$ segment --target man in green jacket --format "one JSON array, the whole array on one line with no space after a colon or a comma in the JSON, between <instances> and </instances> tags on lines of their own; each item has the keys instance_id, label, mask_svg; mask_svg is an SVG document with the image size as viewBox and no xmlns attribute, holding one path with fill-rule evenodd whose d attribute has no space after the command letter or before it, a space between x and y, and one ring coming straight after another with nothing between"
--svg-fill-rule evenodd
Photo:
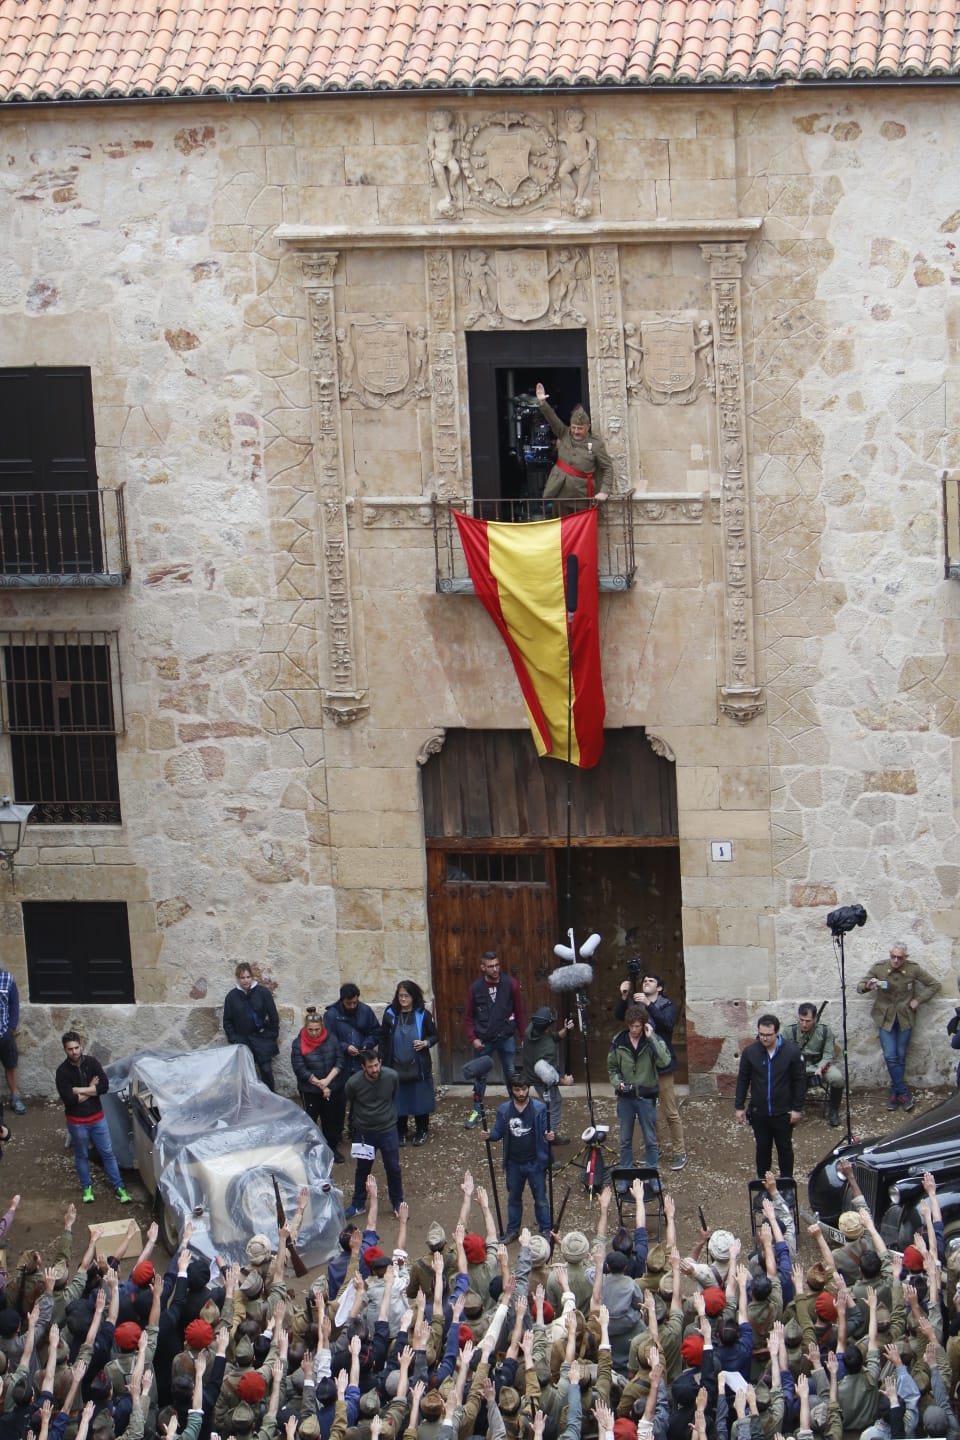
<instances>
[{"instance_id":1,"label":"man in green jacket","mask_svg":"<svg viewBox=\"0 0 960 1440\"><path fill-rule=\"evenodd\" d=\"M916 1012L920 1004L939 992L940 983L913 961L909 961L906 945L899 941L890 946L889 959L876 962L856 987L860 994L872 992L874 996L871 1016L878 1029L878 1037L890 1078L891 1089L887 1107L893 1111L901 1104L907 1112L914 1108L914 1101L905 1081L905 1066Z\"/></svg>"},{"instance_id":2,"label":"man in green jacket","mask_svg":"<svg viewBox=\"0 0 960 1440\"><path fill-rule=\"evenodd\" d=\"M608 1075L617 1097L617 1108L620 1133L620 1168L633 1168L633 1138L635 1123L639 1120L645 1146L645 1164L650 1168L657 1169L659 1157L656 1129L656 1108L660 1072L668 1068L671 1056L667 1045L656 1033L645 1006L637 1004L629 1006L625 1015L626 1028L613 1037L608 1055Z\"/></svg>"}]
</instances>

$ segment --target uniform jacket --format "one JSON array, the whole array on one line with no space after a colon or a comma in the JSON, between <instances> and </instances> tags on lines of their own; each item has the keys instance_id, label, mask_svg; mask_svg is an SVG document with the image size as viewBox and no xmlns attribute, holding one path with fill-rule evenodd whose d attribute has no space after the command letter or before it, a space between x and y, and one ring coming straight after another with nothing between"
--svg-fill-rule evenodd
<instances>
[{"instance_id":1,"label":"uniform jacket","mask_svg":"<svg viewBox=\"0 0 960 1440\"><path fill-rule=\"evenodd\" d=\"M629 1029L625 1028L613 1037L608 1054L608 1075L612 1086L616 1089L620 1083L637 1086L642 1090L658 1091L658 1074L668 1069L671 1057L668 1046L655 1030L652 1037L643 1036L636 1053L630 1043Z\"/></svg>"},{"instance_id":2,"label":"uniform jacket","mask_svg":"<svg viewBox=\"0 0 960 1440\"><path fill-rule=\"evenodd\" d=\"M592 476L593 485L592 492L589 481L566 473L555 465L547 479L543 498L585 499L591 494L608 488L613 478L613 465L604 442L589 431L584 440L574 440L567 425L563 423L546 400L539 402L539 407L557 440L557 457L573 468Z\"/></svg>"},{"instance_id":3,"label":"uniform jacket","mask_svg":"<svg viewBox=\"0 0 960 1440\"><path fill-rule=\"evenodd\" d=\"M857 987L859 993L867 993L867 980L874 979L886 982L887 988L874 990L871 1017L878 1028L891 1029L896 1020L903 1030L913 1028L915 1013L908 1002L913 999L923 1002L939 992L940 984L918 965L908 959L901 967L894 969L886 958L874 964Z\"/></svg>"},{"instance_id":4,"label":"uniform jacket","mask_svg":"<svg viewBox=\"0 0 960 1440\"><path fill-rule=\"evenodd\" d=\"M797 1047L779 1035L776 1049L771 1056L757 1039L741 1053L735 1095L735 1109L744 1110L748 1089L750 1097L749 1109L751 1113L769 1116L802 1110L806 1091L806 1078L804 1061Z\"/></svg>"},{"instance_id":5,"label":"uniform jacket","mask_svg":"<svg viewBox=\"0 0 960 1440\"><path fill-rule=\"evenodd\" d=\"M800 1030L799 1023L795 1022L783 1028L782 1033L785 1039L797 1045L804 1059L805 1066L817 1068L825 1061L829 1062L833 1060L835 1051L835 1039L830 1027L818 1021L809 1033L805 1034Z\"/></svg>"}]
</instances>

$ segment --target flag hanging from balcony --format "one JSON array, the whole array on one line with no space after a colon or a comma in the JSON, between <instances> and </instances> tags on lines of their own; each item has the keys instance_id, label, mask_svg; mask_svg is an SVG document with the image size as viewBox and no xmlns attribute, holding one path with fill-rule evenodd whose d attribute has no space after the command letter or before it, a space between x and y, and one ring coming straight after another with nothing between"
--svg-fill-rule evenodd
<instances>
[{"instance_id":1,"label":"flag hanging from balcony","mask_svg":"<svg viewBox=\"0 0 960 1440\"><path fill-rule=\"evenodd\" d=\"M571 763L586 769L597 764L602 754L605 707L601 674L598 609L598 521L595 507L555 519L526 523L487 522L454 512L466 561L475 590L504 639L516 670L538 754L566 760L568 740L568 648L567 611L571 556L576 556L578 577L576 607L572 623L572 723L570 737Z\"/></svg>"}]
</instances>

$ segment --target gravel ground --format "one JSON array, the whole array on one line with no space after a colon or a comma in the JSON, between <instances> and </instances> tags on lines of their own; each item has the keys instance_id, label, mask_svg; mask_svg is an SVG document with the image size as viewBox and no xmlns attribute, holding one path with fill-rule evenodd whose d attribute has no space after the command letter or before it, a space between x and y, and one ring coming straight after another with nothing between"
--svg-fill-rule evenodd
<instances>
[{"instance_id":1,"label":"gravel ground","mask_svg":"<svg viewBox=\"0 0 960 1440\"><path fill-rule=\"evenodd\" d=\"M48 1255L61 1226L65 1204L73 1199L80 1211L74 1255L79 1256L86 1223L135 1217L145 1232L154 1214L151 1198L135 1173L126 1177L134 1205L122 1208L115 1202L95 1165L94 1176L97 1199L93 1205L81 1206L71 1151L65 1148L62 1108L56 1101L29 1101L26 1116L5 1115L14 1136L3 1152L4 1197L20 1193L23 1199L8 1244L11 1268L22 1248L36 1248ZM748 1234L747 1183L752 1176L752 1135L736 1124L730 1099L685 1101L682 1106L689 1162L683 1172L664 1171L666 1189L675 1197L681 1248L689 1250L698 1233L697 1205L702 1203L709 1225ZM469 1165L478 1184L490 1187L485 1147L477 1131L465 1132L462 1123L469 1107L469 1090L458 1088L440 1092L427 1146L401 1150L406 1196L412 1210L408 1243L412 1254L423 1251L427 1227L434 1218L452 1230L458 1212L463 1171ZM812 1106L797 1127L795 1142L801 1205L806 1202L805 1179L810 1169L845 1133L830 1128ZM852 1109L853 1131L864 1138L892 1133L904 1118L885 1111L886 1092L857 1093ZM591 1203L582 1185L578 1165L565 1165L554 1173L557 1206L568 1184L572 1188L562 1227L592 1229ZM582 1097L564 1101L564 1132L577 1136L588 1123L587 1104ZM606 1088L595 1092L597 1120L611 1124L611 1141L616 1141L615 1109ZM380 1232L385 1248L394 1244L396 1225L385 1202ZM948 1089L917 1091L918 1112L945 1097ZM349 1164L334 1167L334 1181L349 1192L352 1176ZM492 1147L505 1217L505 1196L498 1146ZM579 1156L575 1145L556 1151L562 1163ZM495 1104L503 1096L492 1086L488 1096ZM608 1164L617 1164L615 1143L608 1156ZM382 1168L374 1168L385 1197ZM474 1210L471 1225L479 1228L479 1211ZM527 1197L526 1215L532 1224L532 1208Z\"/></svg>"}]
</instances>

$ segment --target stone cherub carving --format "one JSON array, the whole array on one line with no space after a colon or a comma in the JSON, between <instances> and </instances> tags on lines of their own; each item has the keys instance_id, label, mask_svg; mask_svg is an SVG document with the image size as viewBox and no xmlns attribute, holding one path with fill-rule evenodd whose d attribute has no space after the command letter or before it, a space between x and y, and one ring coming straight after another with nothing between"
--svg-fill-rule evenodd
<instances>
[{"instance_id":1,"label":"stone cherub carving","mask_svg":"<svg viewBox=\"0 0 960 1440\"><path fill-rule=\"evenodd\" d=\"M547 280L551 287L551 323L558 324L567 318L579 325L586 324L586 317L576 309L575 304L578 286L589 275L589 267L584 250L564 247L557 252L556 261L548 271Z\"/></svg>"},{"instance_id":2,"label":"stone cherub carving","mask_svg":"<svg viewBox=\"0 0 960 1440\"><path fill-rule=\"evenodd\" d=\"M577 217L581 218L591 214L593 207L592 202L587 196L596 164L597 146L595 139L585 131L585 117L582 111L570 108L565 114L565 126L560 136L564 154L558 170L561 197Z\"/></svg>"},{"instance_id":3,"label":"stone cherub carving","mask_svg":"<svg viewBox=\"0 0 960 1440\"><path fill-rule=\"evenodd\" d=\"M694 347L695 354L702 356L704 388L711 394L716 394L715 362L714 357L714 340L711 320L706 319L699 322L697 328L699 339Z\"/></svg>"},{"instance_id":4,"label":"stone cherub carving","mask_svg":"<svg viewBox=\"0 0 960 1440\"><path fill-rule=\"evenodd\" d=\"M461 174L461 168L456 155L456 135L450 110L442 109L432 113L427 141L427 153L430 178L439 195L436 208L439 215L446 219L456 214L456 193Z\"/></svg>"},{"instance_id":5,"label":"stone cherub carving","mask_svg":"<svg viewBox=\"0 0 960 1440\"><path fill-rule=\"evenodd\" d=\"M339 389L341 398L345 398L358 393L355 383L355 352L350 338L349 331L345 328L337 328L336 333L336 340L338 357Z\"/></svg>"}]
</instances>

